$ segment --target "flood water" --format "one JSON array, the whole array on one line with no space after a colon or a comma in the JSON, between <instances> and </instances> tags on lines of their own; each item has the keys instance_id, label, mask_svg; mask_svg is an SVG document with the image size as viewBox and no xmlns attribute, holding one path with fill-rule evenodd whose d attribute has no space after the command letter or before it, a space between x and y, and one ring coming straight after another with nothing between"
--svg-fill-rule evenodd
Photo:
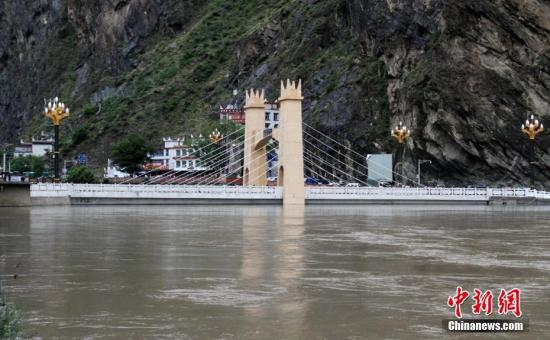
<instances>
[{"instance_id":1,"label":"flood water","mask_svg":"<svg viewBox=\"0 0 550 340\"><path fill-rule=\"evenodd\" d=\"M500 289L522 288L521 308L529 324L529 332L520 334L518 338L545 338L550 330L550 211L546 208L438 207L393 206L367 207L307 207L303 210L277 207L194 206L124 206L118 207L55 207L24 209L0 209L0 273L10 301L17 303L24 314L24 338L153 339L287 339L438 338L451 335L442 329L442 320L453 317L453 310L446 305L447 298L461 285L465 289L493 289L495 306ZM467 317L472 304L468 300L462 307ZM472 338L472 334L452 334L452 338Z\"/></svg>"}]
</instances>

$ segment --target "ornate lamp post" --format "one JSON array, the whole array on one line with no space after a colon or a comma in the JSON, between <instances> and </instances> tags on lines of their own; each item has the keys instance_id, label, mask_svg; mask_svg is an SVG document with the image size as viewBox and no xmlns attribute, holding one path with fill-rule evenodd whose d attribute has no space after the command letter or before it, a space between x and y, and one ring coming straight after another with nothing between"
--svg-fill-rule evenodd
<instances>
[{"instance_id":1,"label":"ornate lamp post","mask_svg":"<svg viewBox=\"0 0 550 340\"><path fill-rule=\"evenodd\" d=\"M402 122L399 122L399 123L395 128L391 130L391 136L395 138L398 142L399 144L403 144L410 135L410 130L405 126L404 126Z\"/></svg>"},{"instance_id":2,"label":"ornate lamp post","mask_svg":"<svg viewBox=\"0 0 550 340\"><path fill-rule=\"evenodd\" d=\"M223 138L223 135L219 132L217 128L211 133L210 132L209 138L214 144L218 144Z\"/></svg>"},{"instance_id":3,"label":"ornate lamp post","mask_svg":"<svg viewBox=\"0 0 550 340\"><path fill-rule=\"evenodd\" d=\"M410 130L400 121L398 125L394 128L391 131L391 136L396 139L399 144L403 144L410 135ZM401 170L403 167L403 158L401 161L396 163L396 168L399 163L401 166Z\"/></svg>"},{"instance_id":4,"label":"ornate lamp post","mask_svg":"<svg viewBox=\"0 0 550 340\"><path fill-rule=\"evenodd\" d=\"M60 102L58 97L56 97L52 100L50 100L44 110L44 115L50 119L54 125L54 130L55 136L53 158L54 156L54 181L58 183L60 179L59 172L59 126L61 122L64 118L68 117L70 113L69 108L65 107L64 103Z\"/></svg>"},{"instance_id":5,"label":"ornate lamp post","mask_svg":"<svg viewBox=\"0 0 550 340\"><path fill-rule=\"evenodd\" d=\"M534 115L531 115L530 118L525 121L521 128L524 133L529 136L530 142L530 188L533 189L535 188L535 176L534 172L535 158L535 138L538 134L543 132L544 130L543 124L536 119L535 119Z\"/></svg>"}]
</instances>

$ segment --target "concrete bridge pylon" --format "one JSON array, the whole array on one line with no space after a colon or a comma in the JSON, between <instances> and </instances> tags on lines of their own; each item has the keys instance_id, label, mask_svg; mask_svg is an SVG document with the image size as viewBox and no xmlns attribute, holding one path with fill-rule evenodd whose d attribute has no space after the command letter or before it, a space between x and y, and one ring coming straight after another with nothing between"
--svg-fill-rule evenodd
<instances>
[{"instance_id":1,"label":"concrete bridge pylon","mask_svg":"<svg viewBox=\"0 0 550 340\"><path fill-rule=\"evenodd\" d=\"M272 130L265 130L265 95L264 90L246 90L245 116L246 114L245 133L244 186L267 185L266 146L269 140L276 139L279 143L278 180L278 186L283 187L283 204L288 205L305 205L302 127L302 105L301 80L297 82L287 79L286 84L282 81L279 100L280 104L279 120L279 127Z\"/></svg>"},{"instance_id":2,"label":"concrete bridge pylon","mask_svg":"<svg viewBox=\"0 0 550 340\"><path fill-rule=\"evenodd\" d=\"M257 143L263 136L262 132L265 126L265 93L263 89L259 90L250 89L246 91L245 110L245 139L243 185L248 186L263 186L267 185L266 147L264 146L259 148L255 147Z\"/></svg>"},{"instance_id":3,"label":"concrete bridge pylon","mask_svg":"<svg viewBox=\"0 0 550 340\"><path fill-rule=\"evenodd\" d=\"M274 132L274 136L279 142L279 158L278 185L283 187L283 204L288 205L305 205L305 199L303 155L302 110L302 101L301 80L296 83L287 79L286 86L282 80L279 99L280 105L280 123L278 131Z\"/></svg>"}]
</instances>

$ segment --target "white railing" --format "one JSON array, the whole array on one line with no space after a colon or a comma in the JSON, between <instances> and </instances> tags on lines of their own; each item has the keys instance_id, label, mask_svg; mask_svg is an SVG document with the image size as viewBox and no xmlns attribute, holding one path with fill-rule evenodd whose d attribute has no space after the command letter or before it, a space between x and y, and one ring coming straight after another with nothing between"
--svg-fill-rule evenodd
<instances>
[{"instance_id":1,"label":"white railing","mask_svg":"<svg viewBox=\"0 0 550 340\"><path fill-rule=\"evenodd\" d=\"M205 185L201 186L187 185L139 185L130 184L126 185L100 184L61 184L41 183L31 185L31 197L69 197L92 198L198 198L225 199L281 199L283 192L282 187L264 186L225 186ZM527 198L550 199L550 192L533 190L524 188L388 188L363 187L306 187L306 199L320 200L324 199L343 200L430 200L485 201L491 198Z\"/></svg>"},{"instance_id":2,"label":"white railing","mask_svg":"<svg viewBox=\"0 0 550 340\"><path fill-rule=\"evenodd\" d=\"M374 200L464 200L468 201L477 200L481 201L496 197L523 198L537 198L550 199L550 192L532 190L523 188L431 188L427 187L421 188L384 188L362 187L310 187L306 189L306 199L342 199L351 200L355 199Z\"/></svg>"},{"instance_id":3,"label":"white railing","mask_svg":"<svg viewBox=\"0 0 550 340\"><path fill-rule=\"evenodd\" d=\"M237 199L282 199L282 188L278 187L256 186L210 186L164 185L135 185L131 184L127 185L99 184L62 184L40 183L31 186L31 197L53 197L68 196L78 198L204 198Z\"/></svg>"}]
</instances>

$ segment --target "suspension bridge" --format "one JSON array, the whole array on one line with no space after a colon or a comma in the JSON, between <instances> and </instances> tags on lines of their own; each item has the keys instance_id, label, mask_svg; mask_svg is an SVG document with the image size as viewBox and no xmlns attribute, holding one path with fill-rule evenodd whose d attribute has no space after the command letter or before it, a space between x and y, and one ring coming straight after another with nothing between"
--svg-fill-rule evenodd
<instances>
[{"instance_id":1,"label":"suspension bridge","mask_svg":"<svg viewBox=\"0 0 550 340\"><path fill-rule=\"evenodd\" d=\"M370 185L362 174L368 172L364 156L304 122L302 118L302 94L301 83L287 80L286 84L281 82L279 101L280 105L280 122L277 128L265 129L264 109L265 95L264 90L246 90L245 111L246 118L245 126L195 151L200 156L201 164L208 164L210 171L193 171L181 172L173 170L152 177L154 170L140 175L142 182L135 185L136 177L116 184L81 184L47 183L30 185L31 199L35 204L201 204L205 203L236 204L283 204L287 205L353 203L381 203L392 204L415 203L447 203L486 204L493 202L534 204L550 200L550 192L546 192L520 188L443 188L425 187L397 172L393 171L397 186L384 188ZM306 175L320 179L328 186L307 186L304 182ZM242 177L242 185L227 185L229 177ZM268 173L277 172L277 179L275 185L269 185ZM277 152L278 162L270 162L268 150ZM210 152L204 152L214 144L227 145L231 148L219 147ZM355 182L355 187L342 187L341 183Z\"/></svg>"}]
</instances>

